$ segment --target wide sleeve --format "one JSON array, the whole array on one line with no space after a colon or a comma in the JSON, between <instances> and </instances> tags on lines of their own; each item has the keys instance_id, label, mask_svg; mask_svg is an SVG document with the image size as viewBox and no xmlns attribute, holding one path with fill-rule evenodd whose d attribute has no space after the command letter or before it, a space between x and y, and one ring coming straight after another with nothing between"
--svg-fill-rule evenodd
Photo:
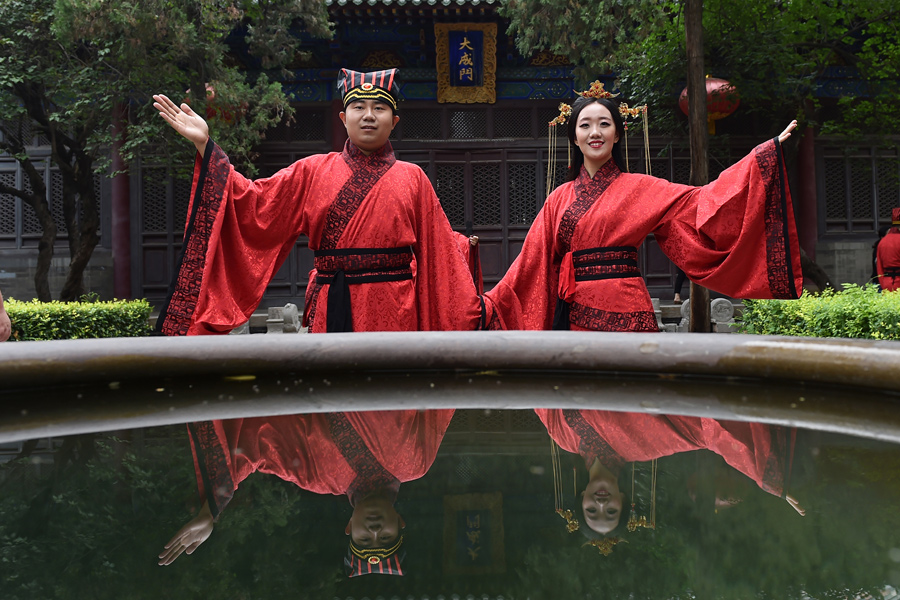
<instances>
[{"instance_id":1,"label":"wide sleeve","mask_svg":"<svg viewBox=\"0 0 900 600\"><path fill-rule=\"evenodd\" d=\"M738 298L797 298L802 291L803 278L800 263L800 251L790 192L785 172L780 145L776 140L770 140L754 149L749 155L722 173L716 181L699 188L672 187L677 195L654 232L662 250L692 281L717 292Z\"/></svg>"},{"instance_id":2,"label":"wide sleeve","mask_svg":"<svg viewBox=\"0 0 900 600\"><path fill-rule=\"evenodd\" d=\"M325 415L318 413L207 421L187 424L201 500L207 500L214 517L223 510L242 481L255 472L274 475L303 489L319 494L344 494L356 474L341 454L334 440Z\"/></svg>"},{"instance_id":3,"label":"wide sleeve","mask_svg":"<svg viewBox=\"0 0 900 600\"><path fill-rule=\"evenodd\" d=\"M520 252L500 282L484 295L500 318L505 329L526 330L548 330L552 328L558 286L560 262L555 251L557 213L554 209L565 186L560 186L547 200L530 227Z\"/></svg>"},{"instance_id":4,"label":"wide sleeve","mask_svg":"<svg viewBox=\"0 0 900 600\"><path fill-rule=\"evenodd\" d=\"M483 278L480 260L478 242L473 246L468 236L454 231L457 245L467 264L478 294L483 294Z\"/></svg>"},{"instance_id":5,"label":"wide sleeve","mask_svg":"<svg viewBox=\"0 0 900 600\"><path fill-rule=\"evenodd\" d=\"M479 328L482 320L482 303L476 291L472 276L465 258L457 245L456 234L452 229L430 182L424 172L418 169L414 224L415 232L414 250L416 263L416 286L418 329L424 331L474 330Z\"/></svg>"},{"instance_id":6,"label":"wide sleeve","mask_svg":"<svg viewBox=\"0 0 900 600\"><path fill-rule=\"evenodd\" d=\"M300 232L301 209L311 177L311 161L307 159L297 162L270 178L252 181L237 173L222 150L210 140L203 156L196 161L184 241L167 301L161 309L157 329L166 335L222 334L247 321L259 303L268 284L291 250Z\"/></svg>"},{"instance_id":7,"label":"wide sleeve","mask_svg":"<svg viewBox=\"0 0 900 600\"><path fill-rule=\"evenodd\" d=\"M187 425L194 462L196 479L201 500L208 502L211 513L215 519L230 501L239 484L251 471L239 474L233 462L234 457L230 449L237 446L237 440L228 441L228 430L240 432L241 419L226 421L209 421L189 423ZM231 427L225 427L229 422Z\"/></svg>"},{"instance_id":8,"label":"wide sleeve","mask_svg":"<svg viewBox=\"0 0 900 600\"><path fill-rule=\"evenodd\" d=\"M763 490L778 497L784 497L790 482L796 436L796 429L758 423L723 421L703 418L703 425L705 446L723 458L727 464L750 478Z\"/></svg>"}]
</instances>

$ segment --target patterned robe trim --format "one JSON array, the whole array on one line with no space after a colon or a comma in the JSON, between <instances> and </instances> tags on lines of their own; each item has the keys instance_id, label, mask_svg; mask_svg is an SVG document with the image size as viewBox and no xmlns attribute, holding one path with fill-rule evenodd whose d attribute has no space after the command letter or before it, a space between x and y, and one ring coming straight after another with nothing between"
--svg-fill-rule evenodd
<instances>
[{"instance_id":1,"label":"patterned robe trim","mask_svg":"<svg viewBox=\"0 0 900 600\"><path fill-rule=\"evenodd\" d=\"M575 281L601 280L606 279L638 277L642 276L638 267L638 256L637 249L633 247L599 247L580 251L572 253L575 277Z\"/></svg>"},{"instance_id":2,"label":"patterned robe trim","mask_svg":"<svg viewBox=\"0 0 900 600\"><path fill-rule=\"evenodd\" d=\"M769 287L774 299L795 299L799 297L795 284L791 255L786 184L780 143L776 137L773 144L765 144L756 148L755 155L759 169L764 173L770 173L775 175L765 178L766 198L765 212L767 268Z\"/></svg>"},{"instance_id":3,"label":"patterned robe trim","mask_svg":"<svg viewBox=\"0 0 900 600\"><path fill-rule=\"evenodd\" d=\"M208 421L187 424L189 434L196 456L205 495L205 499L208 503L212 516L216 519L233 496L235 486L229 468L213 423Z\"/></svg>"},{"instance_id":4,"label":"patterned robe trim","mask_svg":"<svg viewBox=\"0 0 900 600\"><path fill-rule=\"evenodd\" d=\"M608 160L595 174L593 178L589 177L585 168L583 166L574 183L575 200L565 211L561 219L557 235L558 255L563 255L569 252L573 235L579 221L600 197L609 186L621 173L618 167L613 160Z\"/></svg>"},{"instance_id":5,"label":"patterned robe trim","mask_svg":"<svg viewBox=\"0 0 900 600\"><path fill-rule=\"evenodd\" d=\"M786 497L791 478L794 449L796 438L796 428L787 428L779 426L771 426L771 450L768 456L762 477L761 487L764 491L782 498Z\"/></svg>"},{"instance_id":6,"label":"patterned robe trim","mask_svg":"<svg viewBox=\"0 0 900 600\"><path fill-rule=\"evenodd\" d=\"M608 311L583 305L573 301L570 309L569 318L571 323L585 329L596 331L631 332L659 332L659 326L654 312L650 311L616 312Z\"/></svg>"},{"instance_id":7,"label":"patterned robe trim","mask_svg":"<svg viewBox=\"0 0 900 600\"><path fill-rule=\"evenodd\" d=\"M224 195L224 191L230 172L230 164L224 152L210 139L207 144L200 169L192 203L192 208L181 252L177 261L176 276L170 285L168 296L162 307L157 322L156 331L168 336L185 336L191 323L200 293L210 237Z\"/></svg>"},{"instance_id":8,"label":"patterned robe trim","mask_svg":"<svg viewBox=\"0 0 900 600\"><path fill-rule=\"evenodd\" d=\"M357 431L353 427L346 415L342 413L327 413L326 417L330 430L332 440L356 475L347 492L351 505L355 505L357 499L362 498L368 493L377 489L390 489L395 495L401 482L380 464Z\"/></svg>"},{"instance_id":9,"label":"patterned robe trim","mask_svg":"<svg viewBox=\"0 0 900 600\"><path fill-rule=\"evenodd\" d=\"M587 422L578 410L562 410L563 416L566 423L575 433L579 439L579 453L585 461L586 466L589 470L595 459L614 473L618 473L626 461L604 440L598 434Z\"/></svg>"},{"instance_id":10,"label":"patterned robe trim","mask_svg":"<svg viewBox=\"0 0 900 600\"><path fill-rule=\"evenodd\" d=\"M319 246L323 250L331 250L335 249L347 226L364 200L375 185L396 161L390 142L386 143L381 149L367 156L348 140L345 144L342 154L343 159L352 170L352 174L339 191L329 209Z\"/></svg>"}]
</instances>

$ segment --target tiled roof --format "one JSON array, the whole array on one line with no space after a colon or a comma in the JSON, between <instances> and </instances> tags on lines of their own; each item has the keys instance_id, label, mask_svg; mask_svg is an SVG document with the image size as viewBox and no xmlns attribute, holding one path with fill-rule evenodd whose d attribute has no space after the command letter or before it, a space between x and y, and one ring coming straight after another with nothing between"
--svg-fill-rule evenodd
<instances>
[{"instance_id":1,"label":"tiled roof","mask_svg":"<svg viewBox=\"0 0 900 600\"><path fill-rule=\"evenodd\" d=\"M352 5L359 6L363 5L376 6L376 5L389 6L393 5L400 6L455 6L476 6L480 4L499 4L499 0L326 0L326 6L341 6Z\"/></svg>"}]
</instances>

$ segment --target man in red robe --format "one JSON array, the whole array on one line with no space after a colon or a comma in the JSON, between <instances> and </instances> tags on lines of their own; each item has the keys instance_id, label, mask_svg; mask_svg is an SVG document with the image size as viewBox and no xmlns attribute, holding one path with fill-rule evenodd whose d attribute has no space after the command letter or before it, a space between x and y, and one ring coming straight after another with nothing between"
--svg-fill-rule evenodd
<instances>
[{"instance_id":1,"label":"man in red robe","mask_svg":"<svg viewBox=\"0 0 900 600\"><path fill-rule=\"evenodd\" d=\"M203 503L200 513L174 536L159 556L159 565L168 565L184 552L190 554L209 537L216 521L244 479L254 472L269 473L314 493L346 496L354 510L345 530L351 541L345 565L350 576L374 573L402 575L402 533L405 523L393 506L401 483L423 477L432 464L453 414L454 410L389 411L307 414L200 422L188 424L198 486Z\"/></svg>"},{"instance_id":2,"label":"man in red robe","mask_svg":"<svg viewBox=\"0 0 900 600\"><path fill-rule=\"evenodd\" d=\"M169 298L161 311L156 329L167 335L222 334L247 321L263 296L265 288L292 249L299 234L306 234L315 253L315 283L307 294L304 322L312 332L359 331L474 330L482 323L482 305L453 232L427 176L418 166L396 160L388 137L400 118L396 113L399 93L396 68L369 74L343 69L337 84L345 106L340 115L349 135L343 151L307 157L266 179L251 181L237 173L222 150L209 139L206 122L183 103L180 108L163 95L153 96L160 114L175 130L194 143L198 150L183 251Z\"/></svg>"},{"instance_id":3,"label":"man in red robe","mask_svg":"<svg viewBox=\"0 0 900 600\"><path fill-rule=\"evenodd\" d=\"M703 449L709 450L721 456L727 464L750 478L764 491L787 500L802 515L806 513L787 492L792 462L795 430L755 423L716 420L708 418L587 410L535 409L552 439L565 451L581 454L589 473L589 481L581 499L583 517L589 528L604 535L618 528L625 501L624 495L619 488L618 476L626 462L647 461L681 452Z\"/></svg>"},{"instance_id":4,"label":"man in red robe","mask_svg":"<svg viewBox=\"0 0 900 600\"><path fill-rule=\"evenodd\" d=\"M876 254L876 269L878 277L878 281L883 291L894 291L900 288L900 208L893 208L892 213L892 226L887 233L878 243Z\"/></svg>"}]
</instances>

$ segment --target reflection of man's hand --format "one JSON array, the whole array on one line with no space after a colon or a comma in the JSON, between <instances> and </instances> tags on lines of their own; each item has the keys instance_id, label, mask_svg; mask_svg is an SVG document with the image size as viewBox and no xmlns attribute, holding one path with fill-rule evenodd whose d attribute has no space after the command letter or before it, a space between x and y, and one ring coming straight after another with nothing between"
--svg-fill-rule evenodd
<instances>
[{"instance_id":1,"label":"reflection of man's hand","mask_svg":"<svg viewBox=\"0 0 900 600\"><path fill-rule=\"evenodd\" d=\"M787 501L791 506L793 508L802 516L805 516L806 510L801 507L799 503L794 497L790 495L786 495L785 497Z\"/></svg>"},{"instance_id":2,"label":"reflection of man's hand","mask_svg":"<svg viewBox=\"0 0 900 600\"><path fill-rule=\"evenodd\" d=\"M208 508L208 503L204 503L198 515L179 530L173 538L167 543L163 552L159 554L159 566L171 565L184 551L190 556L211 534L214 526L214 520Z\"/></svg>"}]
</instances>

